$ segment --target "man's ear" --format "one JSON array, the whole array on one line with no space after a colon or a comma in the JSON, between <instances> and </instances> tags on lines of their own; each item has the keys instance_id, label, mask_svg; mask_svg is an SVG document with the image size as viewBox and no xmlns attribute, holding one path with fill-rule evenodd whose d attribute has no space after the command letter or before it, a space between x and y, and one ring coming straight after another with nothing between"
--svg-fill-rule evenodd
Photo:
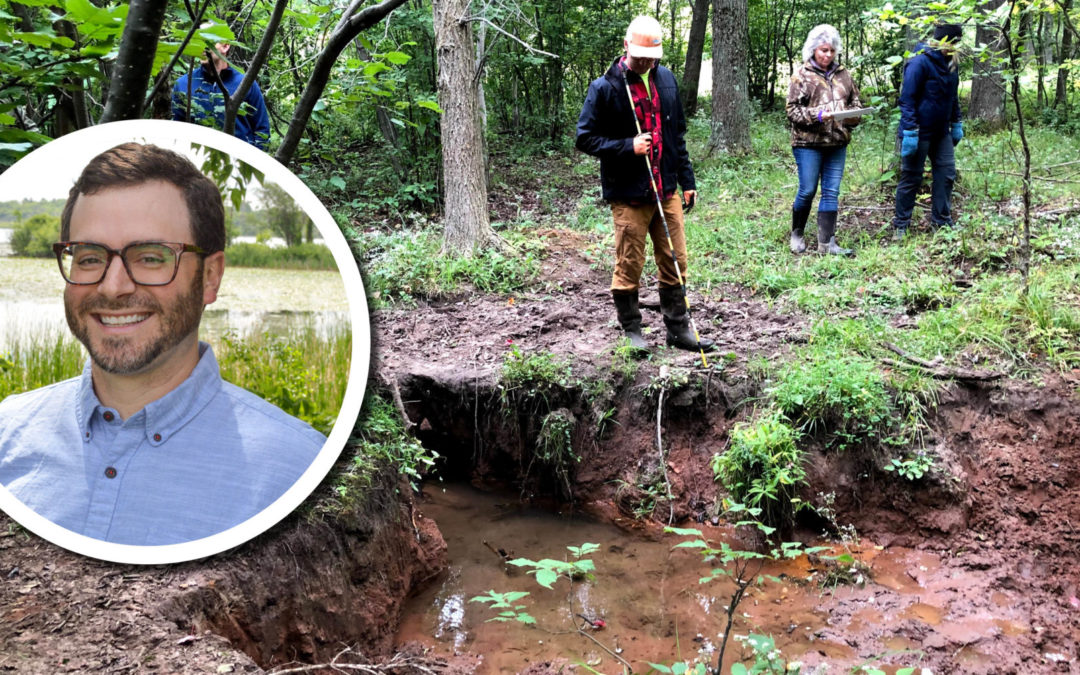
<instances>
[{"instance_id":1,"label":"man's ear","mask_svg":"<svg viewBox=\"0 0 1080 675\"><path fill-rule=\"evenodd\" d=\"M208 305L215 302L224 271L225 263L225 255L222 250L207 256L204 260L203 271L203 306Z\"/></svg>"}]
</instances>

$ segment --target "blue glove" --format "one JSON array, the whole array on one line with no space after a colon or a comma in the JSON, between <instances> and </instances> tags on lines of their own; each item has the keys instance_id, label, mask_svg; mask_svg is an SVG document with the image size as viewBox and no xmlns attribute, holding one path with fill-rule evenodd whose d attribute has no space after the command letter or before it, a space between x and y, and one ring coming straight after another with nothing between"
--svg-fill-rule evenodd
<instances>
[{"instance_id":1,"label":"blue glove","mask_svg":"<svg viewBox=\"0 0 1080 675\"><path fill-rule=\"evenodd\" d=\"M919 133L918 129L909 129L902 132L901 152L900 150L901 157L907 157L915 153L917 149L919 141Z\"/></svg>"},{"instance_id":2,"label":"blue glove","mask_svg":"<svg viewBox=\"0 0 1080 675\"><path fill-rule=\"evenodd\" d=\"M964 134L962 122L954 122L951 127L951 134L954 147L959 143L964 136Z\"/></svg>"}]
</instances>

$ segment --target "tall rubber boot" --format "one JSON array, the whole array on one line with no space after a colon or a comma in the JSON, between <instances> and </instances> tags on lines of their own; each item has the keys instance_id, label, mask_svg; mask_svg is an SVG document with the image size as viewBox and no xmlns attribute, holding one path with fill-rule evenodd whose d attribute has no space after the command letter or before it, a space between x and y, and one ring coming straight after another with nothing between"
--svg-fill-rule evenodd
<instances>
[{"instance_id":1,"label":"tall rubber boot","mask_svg":"<svg viewBox=\"0 0 1080 675\"><path fill-rule=\"evenodd\" d=\"M659 294L662 314L666 328L666 345L690 351L710 351L715 348L714 341L702 337L699 344L690 325L684 293L681 287L659 287Z\"/></svg>"},{"instance_id":2,"label":"tall rubber boot","mask_svg":"<svg viewBox=\"0 0 1080 675\"><path fill-rule=\"evenodd\" d=\"M811 209L809 206L799 210L792 209L792 226L790 240L790 249L793 254L800 254L806 251L807 248L804 236L805 226L808 220Z\"/></svg>"},{"instance_id":3,"label":"tall rubber boot","mask_svg":"<svg viewBox=\"0 0 1080 675\"><path fill-rule=\"evenodd\" d=\"M853 256L855 252L851 249L843 248L837 245L834 234L837 220L837 211L823 212L819 211L817 219L818 229L818 254L825 255L836 255Z\"/></svg>"},{"instance_id":4,"label":"tall rubber boot","mask_svg":"<svg viewBox=\"0 0 1080 675\"><path fill-rule=\"evenodd\" d=\"M621 291L613 290L612 295L616 308L619 323L633 350L644 352L648 352L648 345L641 333L641 315L639 307L639 295L637 290L631 291Z\"/></svg>"}]
</instances>

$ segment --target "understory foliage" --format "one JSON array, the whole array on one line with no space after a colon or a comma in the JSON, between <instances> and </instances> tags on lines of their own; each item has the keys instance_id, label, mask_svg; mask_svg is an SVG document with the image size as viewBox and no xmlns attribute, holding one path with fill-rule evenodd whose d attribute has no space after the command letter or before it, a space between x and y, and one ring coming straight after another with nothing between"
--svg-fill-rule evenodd
<instances>
[{"instance_id":1,"label":"understory foliage","mask_svg":"<svg viewBox=\"0 0 1080 675\"><path fill-rule=\"evenodd\" d=\"M809 362L796 362L786 369L770 393L778 409L806 434L828 436L829 444L841 450L871 440L891 422L892 405L880 369L876 363L857 357L828 355L818 352L816 360Z\"/></svg>"},{"instance_id":2,"label":"understory foliage","mask_svg":"<svg viewBox=\"0 0 1080 675\"><path fill-rule=\"evenodd\" d=\"M439 458L438 453L428 449L406 431L400 413L384 393L369 386L353 434L329 480L333 481L331 501L320 505L319 511L349 510L363 505L369 497L373 480L380 471L391 471L407 479L414 489L418 490L421 477L429 473Z\"/></svg>"},{"instance_id":3,"label":"understory foliage","mask_svg":"<svg viewBox=\"0 0 1080 675\"><path fill-rule=\"evenodd\" d=\"M798 490L805 484L804 454L797 446L798 433L781 414L775 412L750 423L737 423L730 433L727 451L712 457L712 468L717 479L722 482L733 500L759 511L761 522L769 526L785 529L792 526Z\"/></svg>"}]
</instances>

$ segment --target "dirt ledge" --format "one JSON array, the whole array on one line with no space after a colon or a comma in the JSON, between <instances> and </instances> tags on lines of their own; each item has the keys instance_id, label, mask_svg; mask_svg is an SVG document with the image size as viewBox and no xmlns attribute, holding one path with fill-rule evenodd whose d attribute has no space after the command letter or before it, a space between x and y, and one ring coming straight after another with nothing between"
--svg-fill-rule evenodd
<instances>
[{"instance_id":1,"label":"dirt ledge","mask_svg":"<svg viewBox=\"0 0 1080 675\"><path fill-rule=\"evenodd\" d=\"M74 555L27 534L5 516L0 516L0 556L0 672L35 673L86 672L125 673L145 671L175 673L255 672L296 659L310 663L328 661L345 645L358 645L369 658L389 651L403 598L445 566L445 545L434 524L413 513L407 490L398 493L396 477L384 475L363 511L312 524L295 515L249 543L208 561L149 567L116 565Z\"/></svg>"}]
</instances>

